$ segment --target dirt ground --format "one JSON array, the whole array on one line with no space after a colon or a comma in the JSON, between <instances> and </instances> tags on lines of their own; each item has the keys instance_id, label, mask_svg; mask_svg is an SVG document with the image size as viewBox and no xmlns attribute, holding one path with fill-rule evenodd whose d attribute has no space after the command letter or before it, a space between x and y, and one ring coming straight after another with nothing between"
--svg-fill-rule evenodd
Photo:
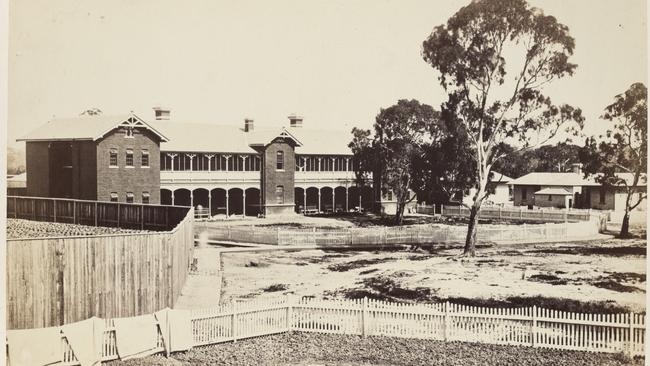
<instances>
[{"instance_id":1,"label":"dirt ground","mask_svg":"<svg viewBox=\"0 0 650 366\"><path fill-rule=\"evenodd\" d=\"M321 298L357 298L367 296L371 298L410 302L426 302L448 300L466 304L500 306L519 306L536 305L570 311L645 311L646 271L646 240L640 238L627 240L611 239L585 242L489 247L479 248L476 258L460 258L461 248L378 251L352 251L316 250L287 252L287 251L223 254L224 286L222 293L222 302L234 298L250 298L282 296L288 294Z\"/></svg>"}]
</instances>

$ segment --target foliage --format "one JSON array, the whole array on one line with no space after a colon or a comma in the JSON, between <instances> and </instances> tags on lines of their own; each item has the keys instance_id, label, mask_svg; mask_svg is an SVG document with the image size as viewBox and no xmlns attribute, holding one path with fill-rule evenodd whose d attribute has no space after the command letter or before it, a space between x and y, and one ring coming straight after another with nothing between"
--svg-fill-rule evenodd
<instances>
[{"instance_id":1,"label":"foliage","mask_svg":"<svg viewBox=\"0 0 650 366\"><path fill-rule=\"evenodd\" d=\"M87 116L94 116L101 115L102 113L102 111L98 108L95 107L84 110L80 115L82 116L86 115Z\"/></svg>"},{"instance_id":2,"label":"foliage","mask_svg":"<svg viewBox=\"0 0 650 366\"><path fill-rule=\"evenodd\" d=\"M447 24L438 26L423 43L422 55L425 61L440 72L439 81L448 94L448 100L442 107L442 114L452 115L466 136L472 151L478 188L474 197L465 250L465 254L474 255L475 250L477 215L483 201L489 194L487 186L489 176L495 163L514 151L506 148L506 144L517 146L517 150L529 149L549 141L564 127L566 132L575 133L582 127L583 119L581 110L566 104L556 106L543 92L543 86L557 79L573 74L576 65L569 62L575 46L566 26L559 23L554 17L544 15L542 11L531 7L523 0L477 0L462 8L448 20Z\"/></svg>"},{"instance_id":3,"label":"foliage","mask_svg":"<svg viewBox=\"0 0 650 366\"><path fill-rule=\"evenodd\" d=\"M593 137L587 139L584 148L581 152L581 158L585 163L584 170L586 175L595 175L596 181L607 187L624 187L626 194L626 200L625 213L621 229L620 236L624 237L629 235L629 213L644 201L647 196L646 189L639 187L640 183L646 183L647 151L647 87L641 83L635 83L624 93L616 96L614 103L606 107L605 112L602 119L613 124L604 136L599 136L598 140Z\"/></svg>"},{"instance_id":4,"label":"foliage","mask_svg":"<svg viewBox=\"0 0 650 366\"><path fill-rule=\"evenodd\" d=\"M395 218L397 224L401 223L405 205L415 197L411 192L421 189L420 185L426 180L420 173L422 169L417 163L421 163L422 147L427 139L432 137L431 132L436 130L431 126L438 120L438 115L431 106L420 103L416 100L399 100L397 104L381 110L377 116L374 126L374 136L370 130L352 129L353 139L349 146L353 153L357 171L357 182L361 185L366 184L369 178L367 172L372 172L374 187L380 187L384 195L391 191L397 203L397 208Z\"/></svg>"},{"instance_id":5,"label":"foliage","mask_svg":"<svg viewBox=\"0 0 650 366\"><path fill-rule=\"evenodd\" d=\"M563 172L571 170L571 165L580 162L580 146L571 144L565 142L561 142L555 145L547 145L541 146L535 149L519 151L512 147L508 147L513 151L495 163L494 170L513 178L517 178L532 172Z\"/></svg>"},{"instance_id":6,"label":"foliage","mask_svg":"<svg viewBox=\"0 0 650 366\"><path fill-rule=\"evenodd\" d=\"M25 172L25 154L24 150L21 150L16 148L8 147L7 150L7 174L15 175L20 174Z\"/></svg>"}]
</instances>

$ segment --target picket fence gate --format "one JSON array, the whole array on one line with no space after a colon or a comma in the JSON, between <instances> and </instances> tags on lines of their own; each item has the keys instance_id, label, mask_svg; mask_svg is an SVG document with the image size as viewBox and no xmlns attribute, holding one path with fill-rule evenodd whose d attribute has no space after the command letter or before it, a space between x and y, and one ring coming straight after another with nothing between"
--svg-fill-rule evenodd
<instances>
[{"instance_id":1,"label":"picket fence gate","mask_svg":"<svg viewBox=\"0 0 650 366\"><path fill-rule=\"evenodd\" d=\"M194 346L208 345L267 335L294 331L369 336L378 336L427 339L450 342L467 342L503 345L516 345L565 350L614 353L624 353L631 356L643 356L645 351L645 314L628 313L608 314L589 314L558 311L535 307L515 308L492 308L462 305L450 303L413 304L397 303L367 299L346 300L342 299L326 300L287 296L282 298L238 301L207 309L191 310ZM102 361L110 361L118 358L114 325L112 319L107 319L102 350ZM63 336L63 366L80 365ZM158 353L165 352L165 346L159 328Z\"/></svg>"}]
</instances>

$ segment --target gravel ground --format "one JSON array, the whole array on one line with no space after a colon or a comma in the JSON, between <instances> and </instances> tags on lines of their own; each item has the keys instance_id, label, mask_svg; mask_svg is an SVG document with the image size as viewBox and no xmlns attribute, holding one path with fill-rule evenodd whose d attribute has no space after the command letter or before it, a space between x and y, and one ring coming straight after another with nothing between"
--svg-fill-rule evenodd
<instances>
[{"instance_id":1,"label":"gravel ground","mask_svg":"<svg viewBox=\"0 0 650 366\"><path fill-rule=\"evenodd\" d=\"M138 366L161 365L165 366L198 365L373 365L458 365L466 366L491 365L570 365L574 366L644 365L644 358L629 359L620 354L604 354L570 351L561 351L546 349L536 349L529 347L503 346L463 343L448 343L435 341L379 337L364 338L357 336L335 335L296 332L292 334L281 334L198 348L187 352L174 354L169 359L159 356L110 363L116 366Z\"/></svg>"},{"instance_id":2,"label":"gravel ground","mask_svg":"<svg viewBox=\"0 0 650 366\"><path fill-rule=\"evenodd\" d=\"M100 227L81 225L63 223L43 222L19 219L7 219L7 239L45 237L76 236L82 236L101 235L121 233L129 233L148 232L146 231L104 227Z\"/></svg>"}]
</instances>

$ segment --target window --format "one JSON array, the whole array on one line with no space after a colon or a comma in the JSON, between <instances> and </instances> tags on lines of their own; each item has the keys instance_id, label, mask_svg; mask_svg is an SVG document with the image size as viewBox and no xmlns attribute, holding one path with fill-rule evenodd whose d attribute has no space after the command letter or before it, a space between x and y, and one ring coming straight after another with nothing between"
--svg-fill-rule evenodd
<instances>
[{"instance_id":1,"label":"window","mask_svg":"<svg viewBox=\"0 0 650 366\"><path fill-rule=\"evenodd\" d=\"M284 155L283 151L277 151L276 170L284 170Z\"/></svg>"},{"instance_id":2,"label":"window","mask_svg":"<svg viewBox=\"0 0 650 366\"><path fill-rule=\"evenodd\" d=\"M112 167L117 167L118 165L118 159L117 155L118 153L117 149L113 148L111 148L109 154L109 165Z\"/></svg>"},{"instance_id":3,"label":"window","mask_svg":"<svg viewBox=\"0 0 650 366\"><path fill-rule=\"evenodd\" d=\"M142 203L145 204L149 204L150 200L150 197L149 192L142 192Z\"/></svg>"},{"instance_id":4,"label":"window","mask_svg":"<svg viewBox=\"0 0 650 366\"><path fill-rule=\"evenodd\" d=\"M527 193L527 189L524 187L521 192L522 192L522 194L521 199L525 201L527 198L526 199Z\"/></svg>"},{"instance_id":5,"label":"window","mask_svg":"<svg viewBox=\"0 0 650 366\"><path fill-rule=\"evenodd\" d=\"M548 201L552 201L552 195L548 195Z\"/></svg>"},{"instance_id":6,"label":"window","mask_svg":"<svg viewBox=\"0 0 650 366\"><path fill-rule=\"evenodd\" d=\"M284 190L283 186L279 185L276 188L276 203L279 204L284 204Z\"/></svg>"},{"instance_id":7,"label":"window","mask_svg":"<svg viewBox=\"0 0 650 366\"><path fill-rule=\"evenodd\" d=\"M113 202L118 202L118 194L115 192L111 192L110 195L110 201Z\"/></svg>"},{"instance_id":8,"label":"window","mask_svg":"<svg viewBox=\"0 0 650 366\"><path fill-rule=\"evenodd\" d=\"M126 158L125 165L128 167L133 167L133 150L131 149L127 149L126 152Z\"/></svg>"},{"instance_id":9,"label":"window","mask_svg":"<svg viewBox=\"0 0 650 366\"><path fill-rule=\"evenodd\" d=\"M605 202L606 196L606 192L604 187L601 187L600 190L599 200L600 204L605 204L606 200Z\"/></svg>"},{"instance_id":10,"label":"window","mask_svg":"<svg viewBox=\"0 0 650 366\"><path fill-rule=\"evenodd\" d=\"M144 167L149 167L149 154L148 150L142 150L141 153L141 166Z\"/></svg>"},{"instance_id":11,"label":"window","mask_svg":"<svg viewBox=\"0 0 650 366\"><path fill-rule=\"evenodd\" d=\"M134 201L134 196L133 192L127 192L126 195L126 202L129 203L133 203Z\"/></svg>"}]
</instances>

